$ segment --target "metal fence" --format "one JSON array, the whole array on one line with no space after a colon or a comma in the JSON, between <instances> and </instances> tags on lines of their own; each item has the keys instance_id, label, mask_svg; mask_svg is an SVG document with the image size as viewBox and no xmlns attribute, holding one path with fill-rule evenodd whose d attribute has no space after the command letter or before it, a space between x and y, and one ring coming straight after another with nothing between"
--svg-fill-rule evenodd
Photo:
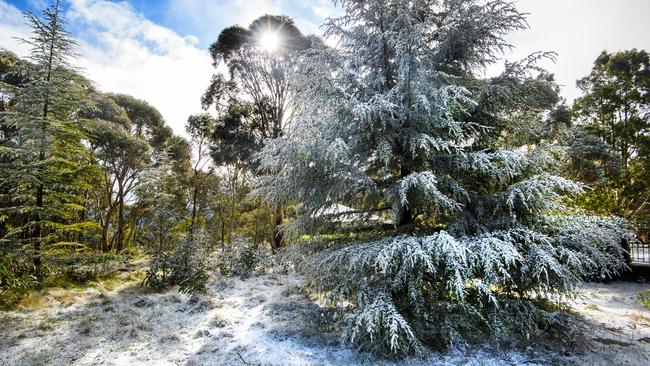
<instances>
[{"instance_id":1,"label":"metal fence","mask_svg":"<svg viewBox=\"0 0 650 366\"><path fill-rule=\"evenodd\" d=\"M642 263L646 263L650 264L650 244L637 242L638 243L630 243L630 256L632 262Z\"/></svg>"}]
</instances>

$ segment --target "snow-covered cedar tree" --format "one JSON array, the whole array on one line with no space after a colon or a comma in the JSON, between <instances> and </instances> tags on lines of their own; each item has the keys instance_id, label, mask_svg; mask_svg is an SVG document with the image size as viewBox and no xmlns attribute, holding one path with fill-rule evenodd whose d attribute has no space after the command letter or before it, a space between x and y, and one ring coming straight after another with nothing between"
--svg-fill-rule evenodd
<instances>
[{"instance_id":1,"label":"snow-covered cedar tree","mask_svg":"<svg viewBox=\"0 0 650 366\"><path fill-rule=\"evenodd\" d=\"M427 347L446 347L472 341L530 339L543 335L566 333L566 313L553 311L586 275L612 276L624 268L619 242L625 231L624 225L612 219L571 215L566 198L582 190L582 185L549 173L556 163L557 154L541 136L516 146L497 137L518 134L518 119L534 111L542 124L559 101L554 79L535 66L536 54L519 63L507 63L503 74L493 78L481 77L483 68L497 61L507 33L525 27L524 17L509 2L469 0L407 0L339 1L345 15L328 21L326 35L338 43L334 49L323 44L306 51L294 80L300 88L298 112L290 133L268 142L257 157L266 175L258 180L255 193L278 204L297 202L303 215L284 227L288 238L310 233L312 241L298 246L302 259L297 262L317 288L330 295L334 304L346 304L351 340L371 349L389 354L413 354ZM339 226L338 234L318 235L337 218L328 208L337 204L353 207L357 221ZM372 229L368 228L380 214L388 221Z\"/></svg>"}]
</instances>

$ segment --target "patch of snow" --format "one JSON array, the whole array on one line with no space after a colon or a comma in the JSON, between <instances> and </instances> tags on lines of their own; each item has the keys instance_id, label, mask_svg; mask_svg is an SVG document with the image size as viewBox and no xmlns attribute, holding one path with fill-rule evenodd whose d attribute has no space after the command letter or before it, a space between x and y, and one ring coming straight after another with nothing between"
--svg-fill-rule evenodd
<instances>
[{"instance_id":1,"label":"patch of snow","mask_svg":"<svg viewBox=\"0 0 650 366\"><path fill-rule=\"evenodd\" d=\"M123 287L109 293L91 289L75 292L73 304L62 301L61 294L48 296L46 306L30 311L0 312L0 365L169 365L174 364L197 365L372 365L378 362L385 365L541 365L553 364L636 365L650 364L645 353L650 353L644 337L650 337L650 312L641 308L635 295L650 286L636 283L587 284L580 289L581 295L571 304L574 310L585 317L592 325L591 344L583 351L533 350L502 352L485 347L480 349L456 349L447 354L432 353L426 358L401 361L380 360L341 343L337 329L331 329L327 310L308 300L301 289L303 278L296 274L267 273L246 279L214 277L210 281L206 295L182 295L173 290L157 294L137 287ZM615 341L606 345L608 339Z\"/></svg>"}]
</instances>

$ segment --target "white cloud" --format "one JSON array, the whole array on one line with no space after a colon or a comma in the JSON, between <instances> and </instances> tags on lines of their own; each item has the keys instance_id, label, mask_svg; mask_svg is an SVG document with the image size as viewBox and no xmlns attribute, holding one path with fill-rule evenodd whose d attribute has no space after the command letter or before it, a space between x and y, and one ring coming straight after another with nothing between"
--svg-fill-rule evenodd
<instances>
[{"instance_id":1,"label":"white cloud","mask_svg":"<svg viewBox=\"0 0 650 366\"><path fill-rule=\"evenodd\" d=\"M26 56L29 51L29 46L18 41L17 38L27 38L30 34L30 29L26 24L26 20L17 8L0 0L0 19L3 19L0 23L0 48L4 48L13 52L22 57Z\"/></svg>"},{"instance_id":2,"label":"white cloud","mask_svg":"<svg viewBox=\"0 0 650 366\"><path fill-rule=\"evenodd\" d=\"M184 134L184 124L190 114L201 112L200 97L207 86L212 72L211 60L207 52L196 47L197 38L193 36L183 37L169 29L155 24L134 11L127 3L102 0L70 0L67 16L73 29L82 29L76 35L80 46L78 63L85 75L95 82L99 89L106 92L125 93L147 101L160 111L169 125L179 134ZM11 37L28 37L30 30L24 25L18 9L0 0L0 16L3 20L0 24L0 44L22 56L26 55L28 50Z\"/></svg>"},{"instance_id":3,"label":"white cloud","mask_svg":"<svg viewBox=\"0 0 650 366\"><path fill-rule=\"evenodd\" d=\"M127 3L118 3L102 0L71 0L67 16L74 25L83 28L80 63L89 77L97 83L103 91L125 93L146 100L159 110L176 133L184 134L184 124L190 114L201 112L200 97L208 83L212 70L210 58L206 51L197 48L197 38L192 36L183 37L169 29L155 24L134 11Z\"/></svg>"}]
</instances>

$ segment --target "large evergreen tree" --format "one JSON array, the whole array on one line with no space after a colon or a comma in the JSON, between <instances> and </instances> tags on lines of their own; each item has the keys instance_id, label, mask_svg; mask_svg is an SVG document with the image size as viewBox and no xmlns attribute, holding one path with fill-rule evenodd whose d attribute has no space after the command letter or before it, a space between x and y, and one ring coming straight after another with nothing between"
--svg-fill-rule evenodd
<instances>
[{"instance_id":1,"label":"large evergreen tree","mask_svg":"<svg viewBox=\"0 0 650 366\"><path fill-rule=\"evenodd\" d=\"M552 78L535 67L536 54L519 63L508 64L502 76L481 79L480 69L498 60L499 52L508 46L503 37L512 30L524 28L524 18L510 3L499 1L382 0L378 1L340 1L346 14L328 22L326 34L338 40L338 48L315 47L296 75L301 108L289 133L268 143L257 157L263 170L271 173L258 180L257 194L280 205L295 201L303 214L287 228L290 234L315 233L337 221L331 207L339 203L354 207L355 226L339 225L338 233L369 229L365 219L383 212L393 227L336 236L300 247L309 253L298 262L313 281L313 285L331 295L335 303L352 305L349 322L352 339L373 348L401 353L418 351L424 345L448 345L492 335L496 337L517 332L529 338L550 327L558 319L538 305L571 292L578 281L587 274L610 275L622 268L619 242L624 229L617 223L601 218L559 215L567 210L565 196L581 191L581 185L546 172L554 165L554 156L540 138L505 143L499 138L515 128L536 128L559 102ZM524 115L528 119L525 124L517 124Z\"/></svg>"},{"instance_id":2,"label":"large evergreen tree","mask_svg":"<svg viewBox=\"0 0 650 366\"><path fill-rule=\"evenodd\" d=\"M12 204L2 210L10 215L23 215L26 219L11 228L2 240L6 242L31 244L34 264L37 274L41 272L41 250L46 245L57 245L61 247L79 246L78 237L91 223L81 220L85 208L82 193L87 187L84 175L89 174L92 167L88 149L83 144L84 134L75 115L87 97L88 82L76 73L70 61L74 54L75 43L66 29L60 2L56 1L52 6L44 10L42 18L30 13L25 14L33 32L32 38L24 40L32 49L28 62L24 62L19 74L26 79L18 88L3 88L11 98L11 108L3 113L3 122L16 129L12 144L2 152L12 157L4 164L0 182Z\"/></svg>"}]
</instances>

